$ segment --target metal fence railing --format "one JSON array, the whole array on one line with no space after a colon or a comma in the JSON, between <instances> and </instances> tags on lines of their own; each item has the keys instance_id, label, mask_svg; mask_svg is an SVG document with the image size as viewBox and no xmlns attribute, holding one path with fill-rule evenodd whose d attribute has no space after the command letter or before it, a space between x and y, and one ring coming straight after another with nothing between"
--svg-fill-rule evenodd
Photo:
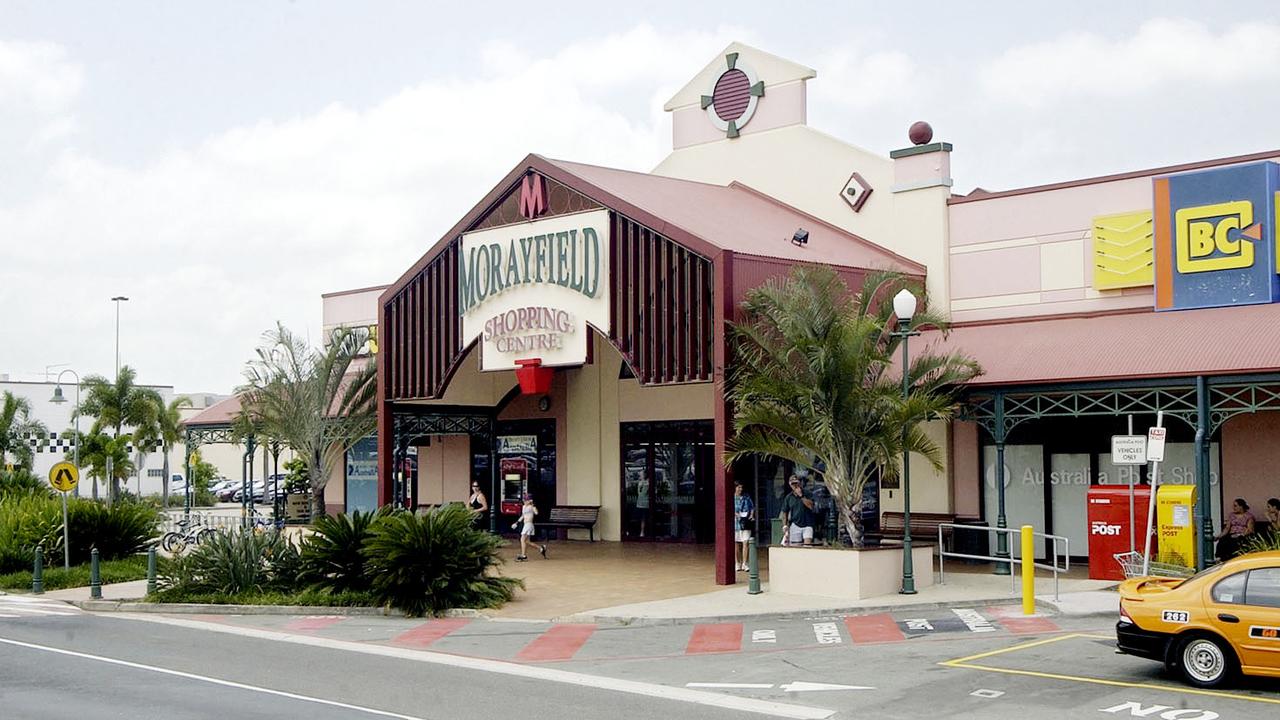
<instances>
[{"instance_id":1,"label":"metal fence railing","mask_svg":"<svg viewBox=\"0 0 1280 720\"><path fill-rule=\"evenodd\" d=\"M950 523L940 523L938 527L939 568L940 584L945 584L945 561L947 557L953 558L1021 565L1022 558L1012 556L1012 550L1019 546L1018 540L1021 533L1020 528L991 528L978 525L965 525ZM1000 557L992 555L979 555L947 551L944 542L944 529L950 529L953 536L959 530L992 533L998 538L1001 533L1009 536L1006 547L1010 548L1010 557ZM1052 551L1051 564L1037 562L1032 558L1033 567L1052 572L1054 583L1054 597L1056 601L1059 597L1059 574L1068 572L1070 568L1069 537L1034 532L1032 537L1052 541ZM1019 573L1010 572L1014 593L1018 591ZM1062 554L1058 552L1061 541Z\"/></svg>"}]
</instances>

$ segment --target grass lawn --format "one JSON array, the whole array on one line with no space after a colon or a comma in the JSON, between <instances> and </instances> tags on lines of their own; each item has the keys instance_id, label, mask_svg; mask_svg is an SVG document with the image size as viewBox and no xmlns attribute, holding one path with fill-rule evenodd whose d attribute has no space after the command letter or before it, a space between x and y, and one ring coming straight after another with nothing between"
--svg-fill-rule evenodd
<instances>
[{"instance_id":1,"label":"grass lawn","mask_svg":"<svg viewBox=\"0 0 1280 720\"><path fill-rule=\"evenodd\" d=\"M67 569L62 568L61 556L47 557L43 575L43 584L46 591L86 586L90 584L90 564L75 565ZM145 579L147 570L147 559L145 555L136 555L124 559L101 561L99 565L101 582L105 584ZM0 574L0 589L31 590L32 574L30 570Z\"/></svg>"}]
</instances>

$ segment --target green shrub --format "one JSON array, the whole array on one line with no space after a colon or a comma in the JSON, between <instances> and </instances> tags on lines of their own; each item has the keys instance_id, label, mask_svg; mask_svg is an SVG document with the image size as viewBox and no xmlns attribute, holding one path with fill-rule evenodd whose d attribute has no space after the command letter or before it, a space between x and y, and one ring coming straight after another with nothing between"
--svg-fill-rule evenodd
<instances>
[{"instance_id":1,"label":"green shrub","mask_svg":"<svg viewBox=\"0 0 1280 720\"><path fill-rule=\"evenodd\" d=\"M12 470L0 470L0 501L10 495L32 495L51 498L55 496L53 488L48 483L25 468L16 468Z\"/></svg>"},{"instance_id":2,"label":"green shrub","mask_svg":"<svg viewBox=\"0 0 1280 720\"><path fill-rule=\"evenodd\" d=\"M371 527L388 516L390 510L386 507L370 512L355 511L350 514L320 517L313 524L313 533L302 541L300 551L304 579L318 589L336 593L351 591L368 591L371 585L363 546L370 536Z\"/></svg>"},{"instance_id":3,"label":"green shrub","mask_svg":"<svg viewBox=\"0 0 1280 720\"><path fill-rule=\"evenodd\" d=\"M68 506L68 527L73 565L89 561L91 548L97 546L102 560L119 559L142 552L158 537L160 514L156 508L148 504L132 502L118 502L110 507L87 499L72 499Z\"/></svg>"},{"instance_id":4,"label":"green shrub","mask_svg":"<svg viewBox=\"0 0 1280 720\"><path fill-rule=\"evenodd\" d=\"M5 573L32 569L35 546L43 544L46 557L62 553L62 529L61 506L55 499L35 495L14 493L0 498L0 573Z\"/></svg>"},{"instance_id":5,"label":"green shrub","mask_svg":"<svg viewBox=\"0 0 1280 720\"><path fill-rule=\"evenodd\" d=\"M351 592L334 593L313 589L291 592L270 591L264 592L247 592L235 594L219 593L200 593L186 592L170 588L148 596L148 600L156 602L173 603L181 603L251 605L280 605L344 607L371 607L377 604L372 594Z\"/></svg>"},{"instance_id":6,"label":"green shrub","mask_svg":"<svg viewBox=\"0 0 1280 720\"><path fill-rule=\"evenodd\" d=\"M1274 551L1280 550L1280 530L1273 529L1265 533L1256 533L1250 536L1241 544L1240 549L1241 554Z\"/></svg>"},{"instance_id":7,"label":"green shrub","mask_svg":"<svg viewBox=\"0 0 1280 720\"><path fill-rule=\"evenodd\" d=\"M521 580L489 574L502 562L497 552L501 538L473 528L471 511L463 505L449 505L421 515L404 512L392 514L373 525L364 548L373 591L380 603L401 609L411 616L438 615L451 607L495 607L512 599L516 588L524 586Z\"/></svg>"},{"instance_id":8,"label":"green shrub","mask_svg":"<svg viewBox=\"0 0 1280 720\"><path fill-rule=\"evenodd\" d=\"M259 532L249 528L216 533L186 554L162 560L158 573L160 587L170 596L201 594L219 594L234 595L246 593L291 592L298 590L300 562L297 546L285 535L275 532Z\"/></svg>"}]
</instances>

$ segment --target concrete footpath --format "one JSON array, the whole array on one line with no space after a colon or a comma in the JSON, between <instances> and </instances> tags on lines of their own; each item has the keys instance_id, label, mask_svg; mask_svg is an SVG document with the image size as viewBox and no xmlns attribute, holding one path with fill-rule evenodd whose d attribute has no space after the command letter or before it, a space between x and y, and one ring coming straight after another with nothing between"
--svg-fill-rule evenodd
<instances>
[{"instance_id":1,"label":"concrete footpath","mask_svg":"<svg viewBox=\"0 0 1280 720\"><path fill-rule=\"evenodd\" d=\"M792 595L770 592L766 583L761 594L749 595L747 582L709 592L657 600L562 613L548 612L542 621L644 625L718 622L758 618L787 618L820 615L862 615L908 609L958 608L1016 604L1020 601L1009 577L980 573L948 573L945 584L934 583L913 595L894 594L859 600L809 595ZM90 600L88 587L47 592L43 597L61 600L90 611L131 611L236 615L290 615L322 613L336 615L400 615L382 608L345 608L274 606L166 605L137 602L147 593L145 580L102 586L102 600ZM1118 604L1114 581L1061 579L1058 596L1054 598L1052 579L1038 577L1036 605L1039 612L1070 617L1114 617ZM490 616L490 611L460 610L449 613L454 616Z\"/></svg>"}]
</instances>

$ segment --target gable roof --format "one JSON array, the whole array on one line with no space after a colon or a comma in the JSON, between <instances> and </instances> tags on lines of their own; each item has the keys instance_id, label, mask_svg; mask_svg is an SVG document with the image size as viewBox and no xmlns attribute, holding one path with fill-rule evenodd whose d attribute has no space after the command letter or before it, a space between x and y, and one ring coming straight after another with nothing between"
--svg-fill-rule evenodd
<instances>
[{"instance_id":1,"label":"gable roof","mask_svg":"<svg viewBox=\"0 0 1280 720\"><path fill-rule=\"evenodd\" d=\"M710 92L713 82L727 69L726 56L737 52L745 62L749 63L766 86L786 83L811 79L818 75L814 69L736 41L731 43L665 103L664 110L669 112L682 107L699 104L702 95Z\"/></svg>"},{"instance_id":2,"label":"gable roof","mask_svg":"<svg viewBox=\"0 0 1280 720\"><path fill-rule=\"evenodd\" d=\"M512 170L440 240L379 297L383 305L459 235L463 233L506 197L529 170L536 171L616 212L658 232L700 254L711 259L725 251L747 255L854 268L892 270L923 277L926 267L738 182L724 186L644 173L550 159L532 153ZM808 244L800 247L791 242L792 235L801 227L809 232Z\"/></svg>"}]
</instances>

